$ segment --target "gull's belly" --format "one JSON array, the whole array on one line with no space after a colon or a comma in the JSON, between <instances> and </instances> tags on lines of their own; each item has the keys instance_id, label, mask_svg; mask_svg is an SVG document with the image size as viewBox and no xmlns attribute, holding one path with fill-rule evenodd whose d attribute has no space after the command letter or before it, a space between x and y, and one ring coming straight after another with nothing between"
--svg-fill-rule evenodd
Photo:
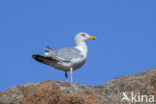
<instances>
[{"instance_id":1,"label":"gull's belly","mask_svg":"<svg viewBox=\"0 0 156 104\"><path fill-rule=\"evenodd\" d=\"M58 62L54 65L52 66L55 67L57 69L64 71L70 71L70 68L74 68L72 69L75 70L81 67L85 62L85 60L80 60L82 61L68 62Z\"/></svg>"}]
</instances>

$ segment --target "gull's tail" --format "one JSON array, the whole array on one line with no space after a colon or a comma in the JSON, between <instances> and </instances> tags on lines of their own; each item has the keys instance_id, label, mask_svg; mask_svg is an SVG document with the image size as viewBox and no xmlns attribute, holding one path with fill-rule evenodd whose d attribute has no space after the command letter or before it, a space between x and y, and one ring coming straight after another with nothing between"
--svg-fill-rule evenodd
<instances>
[{"instance_id":1,"label":"gull's tail","mask_svg":"<svg viewBox=\"0 0 156 104\"><path fill-rule=\"evenodd\" d=\"M48 44L49 43L45 43L45 47L48 49L53 50Z\"/></svg>"},{"instance_id":2,"label":"gull's tail","mask_svg":"<svg viewBox=\"0 0 156 104\"><path fill-rule=\"evenodd\" d=\"M54 54L55 54L55 50L51 48L48 44L49 43L45 43L45 47L46 47L44 55L46 56L50 56Z\"/></svg>"},{"instance_id":3,"label":"gull's tail","mask_svg":"<svg viewBox=\"0 0 156 104\"><path fill-rule=\"evenodd\" d=\"M48 49L45 49L45 55L47 55L48 56L50 51L53 50L48 44L49 43L45 43L45 47Z\"/></svg>"}]
</instances>

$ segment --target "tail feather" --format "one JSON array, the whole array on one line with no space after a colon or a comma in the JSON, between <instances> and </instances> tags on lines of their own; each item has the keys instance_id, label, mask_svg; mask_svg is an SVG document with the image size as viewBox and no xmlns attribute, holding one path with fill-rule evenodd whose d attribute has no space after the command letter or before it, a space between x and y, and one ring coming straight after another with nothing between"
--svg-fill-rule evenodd
<instances>
[{"instance_id":1,"label":"tail feather","mask_svg":"<svg viewBox=\"0 0 156 104\"><path fill-rule=\"evenodd\" d=\"M45 47L48 49L53 50L48 44L49 43L45 43Z\"/></svg>"}]
</instances>

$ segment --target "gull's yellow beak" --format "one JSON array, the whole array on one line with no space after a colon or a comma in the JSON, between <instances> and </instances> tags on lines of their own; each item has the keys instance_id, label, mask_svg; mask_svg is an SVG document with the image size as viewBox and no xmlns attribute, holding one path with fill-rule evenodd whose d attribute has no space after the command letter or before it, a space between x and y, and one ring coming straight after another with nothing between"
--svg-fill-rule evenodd
<instances>
[{"instance_id":1,"label":"gull's yellow beak","mask_svg":"<svg viewBox=\"0 0 156 104\"><path fill-rule=\"evenodd\" d=\"M89 39L91 39L95 40L97 38L94 36L90 36Z\"/></svg>"}]
</instances>

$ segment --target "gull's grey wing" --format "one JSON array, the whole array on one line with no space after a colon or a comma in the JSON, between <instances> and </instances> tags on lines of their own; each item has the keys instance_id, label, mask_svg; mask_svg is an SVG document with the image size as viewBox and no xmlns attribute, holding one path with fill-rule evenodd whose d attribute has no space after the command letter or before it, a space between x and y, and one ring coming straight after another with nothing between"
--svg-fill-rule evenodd
<instances>
[{"instance_id":1,"label":"gull's grey wing","mask_svg":"<svg viewBox=\"0 0 156 104\"><path fill-rule=\"evenodd\" d=\"M66 61L70 61L74 59L79 59L83 57L81 53L78 49L74 48L63 48L56 51L56 56L55 57L62 60Z\"/></svg>"},{"instance_id":2,"label":"gull's grey wing","mask_svg":"<svg viewBox=\"0 0 156 104\"><path fill-rule=\"evenodd\" d=\"M81 53L78 49L74 48L64 48L57 50L53 50L46 42L45 45L47 49L45 49L45 56L49 57L58 61L70 62L72 59L76 59L84 57L81 55Z\"/></svg>"},{"instance_id":3,"label":"gull's grey wing","mask_svg":"<svg viewBox=\"0 0 156 104\"><path fill-rule=\"evenodd\" d=\"M46 49L46 51L45 56L49 57L57 61L60 61L69 62L74 59L82 58L84 56L82 56L80 51L78 49L74 48L61 48L63 49L56 50Z\"/></svg>"},{"instance_id":4,"label":"gull's grey wing","mask_svg":"<svg viewBox=\"0 0 156 104\"><path fill-rule=\"evenodd\" d=\"M46 49L45 51L45 55L44 56L55 60L56 61L60 61L69 62L69 61L57 56L57 51L56 50Z\"/></svg>"}]
</instances>

